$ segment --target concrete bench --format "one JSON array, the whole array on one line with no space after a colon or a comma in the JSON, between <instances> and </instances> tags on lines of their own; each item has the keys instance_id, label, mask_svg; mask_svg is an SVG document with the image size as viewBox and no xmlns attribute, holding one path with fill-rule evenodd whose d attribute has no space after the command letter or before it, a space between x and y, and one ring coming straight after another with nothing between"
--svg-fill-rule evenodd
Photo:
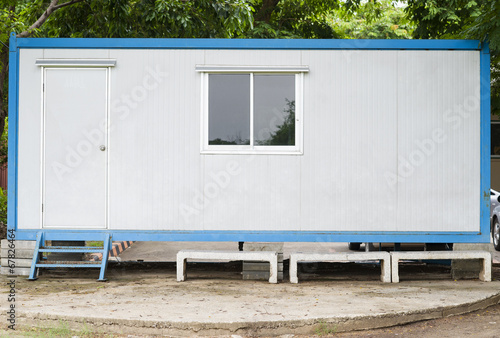
<instances>
[{"instance_id":1,"label":"concrete bench","mask_svg":"<svg viewBox=\"0 0 500 338\"><path fill-rule=\"evenodd\" d=\"M479 279L483 281L491 281L491 253L484 251L419 251L413 252L408 251L408 252L391 252L392 278L392 283L399 283L399 260L427 260L460 259L481 259L483 263L482 268L479 275Z\"/></svg>"},{"instance_id":2,"label":"concrete bench","mask_svg":"<svg viewBox=\"0 0 500 338\"><path fill-rule=\"evenodd\" d=\"M326 261L365 261L380 260L381 264L381 282L391 283L390 254L387 252L374 252L352 253L303 253L299 252L290 254L290 265L289 269L290 275L290 283L298 283L297 266L299 261L307 261L311 262Z\"/></svg>"},{"instance_id":3,"label":"concrete bench","mask_svg":"<svg viewBox=\"0 0 500 338\"><path fill-rule=\"evenodd\" d=\"M230 260L261 261L270 262L270 272L269 283L277 283L278 271L278 253L274 251L222 251L188 250L182 250L177 253L177 281L184 281L186 278L186 265L187 259L208 260Z\"/></svg>"}]
</instances>

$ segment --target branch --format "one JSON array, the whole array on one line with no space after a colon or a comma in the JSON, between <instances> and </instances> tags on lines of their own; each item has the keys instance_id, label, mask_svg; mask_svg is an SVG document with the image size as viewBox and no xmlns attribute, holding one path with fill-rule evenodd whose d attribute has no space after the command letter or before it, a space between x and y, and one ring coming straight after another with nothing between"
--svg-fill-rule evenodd
<instances>
[{"instance_id":1,"label":"branch","mask_svg":"<svg viewBox=\"0 0 500 338\"><path fill-rule=\"evenodd\" d=\"M21 38L22 37L27 37L31 35L32 31L41 27L41 26L48 18L53 12L63 7L71 5L80 2L84 1L82 0L73 0L60 4L58 4L59 0L52 0L48 7L45 11L38 19L38 20L25 31L18 34L17 37Z\"/></svg>"},{"instance_id":2,"label":"branch","mask_svg":"<svg viewBox=\"0 0 500 338\"><path fill-rule=\"evenodd\" d=\"M60 9L60 8L74 4L80 2L84 1L82 0L72 0L65 3L61 4L60 4L54 7L54 10Z\"/></svg>"}]
</instances>

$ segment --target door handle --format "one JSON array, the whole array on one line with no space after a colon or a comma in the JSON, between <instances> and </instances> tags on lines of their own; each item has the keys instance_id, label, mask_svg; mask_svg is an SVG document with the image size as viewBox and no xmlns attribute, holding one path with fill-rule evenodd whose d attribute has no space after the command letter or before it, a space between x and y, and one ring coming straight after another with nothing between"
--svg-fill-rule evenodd
<instances>
[{"instance_id":1,"label":"door handle","mask_svg":"<svg viewBox=\"0 0 500 338\"><path fill-rule=\"evenodd\" d=\"M105 151L106 149L107 148L103 145L101 145L99 149L102 151Z\"/></svg>"}]
</instances>

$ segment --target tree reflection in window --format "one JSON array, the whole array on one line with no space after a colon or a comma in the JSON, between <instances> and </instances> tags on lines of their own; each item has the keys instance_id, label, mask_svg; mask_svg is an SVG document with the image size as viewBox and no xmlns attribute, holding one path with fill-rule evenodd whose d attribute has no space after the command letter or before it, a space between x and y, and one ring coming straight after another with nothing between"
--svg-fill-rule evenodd
<instances>
[{"instance_id":1,"label":"tree reflection in window","mask_svg":"<svg viewBox=\"0 0 500 338\"><path fill-rule=\"evenodd\" d=\"M291 101L285 98L286 102L286 106L284 110L284 122L280 125L276 126L275 131L271 132L270 136L265 140L258 141L257 145L295 145L295 100Z\"/></svg>"}]
</instances>

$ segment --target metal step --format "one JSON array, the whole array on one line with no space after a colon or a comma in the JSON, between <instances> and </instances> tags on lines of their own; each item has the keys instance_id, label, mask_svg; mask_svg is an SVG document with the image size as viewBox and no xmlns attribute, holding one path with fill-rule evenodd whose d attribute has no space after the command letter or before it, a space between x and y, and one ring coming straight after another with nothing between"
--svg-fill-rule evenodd
<instances>
[{"instance_id":1,"label":"metal step","mask_svg":"<svg viewBox=\"0 0 500 338\"><path fill-rule=\"evenodd\" d=\"M104 245L101 247L88 247L66 246L45 246L45 233L41 231L37 233L34 253L28 279L32 281L36 280L38 275L39 269L44 268L100 268L100 271L98 281L106 281L105 276L112 239L110 234L105 234L101 239ZM63 261L57 260L51 261L46 259L43 255L43 253L102 253L102 262L88 261Z\"/></svg>"},{"instance_id":2,"label":"metal step","mask_svg":"<svg viewBox=\"0 0 500 338\"><path fill-rule=\"evenodd\" d=\"M44 252L57 253L55 252L64 253L102 253L104 248L102 247L82 247L60 246L54 247L50 246L46 246L48 247L41 247L38 252Z\"/></svg>"},{"instance_id":3,"label":"metal step","mask_svg":"<svg viewBox=\"0 0 500 338\"><path fill-rule=\"evenodd\" d=\"M50 268L48 267L56 268L54 267L69 268L93 268L91 267L100 268L101 266L101 262L97 263L93 261L46 261L42 262L38 262L35 267Z\"/></svg>"}]
</instances>

